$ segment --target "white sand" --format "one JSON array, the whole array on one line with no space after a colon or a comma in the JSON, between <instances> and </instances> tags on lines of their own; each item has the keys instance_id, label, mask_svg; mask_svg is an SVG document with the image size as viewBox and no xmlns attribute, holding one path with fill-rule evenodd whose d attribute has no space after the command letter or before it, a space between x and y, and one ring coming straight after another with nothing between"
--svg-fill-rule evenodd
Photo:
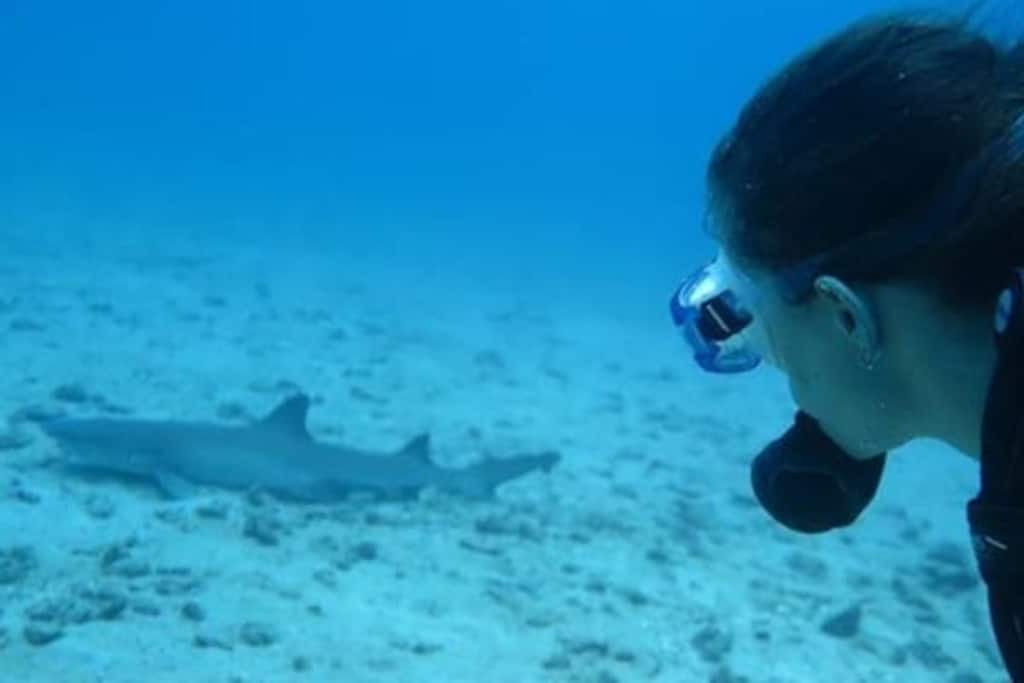
<instances>
[{"instance_id":1,"label":"white sand","mask_svg":"<svg viewBox=\"0 0 1024 683\"><path fill-rule=\"evenodd\" d=\"M961 511L973 489L974 465L932 445L915 446L893 461L879 498L855 528L821 537L802 537L779 528L754 504L746 468L755 450L786 428L792 406L776 377L707 378L693 370L665 319L649 319L586 300L569 307L565 291L550 300L515 294L515 287L455 288L451 272L382 268L335 252L313 259L252 249L204 253L186 243L95 245L55 241L19 244L0 270L0 321L4 386L0 407L27 445L0 451L0 550L12 575L0 588L0 682L269 681L608 682L1002 681ZM69 475L57 466L55 446L20 416L30 407L92 416L118 407L139 416L208 419L227 414L258 416L297 387L316 396L310 427L317 438L381 449L393 448L421 430L431 431L438 461L454 467L488 454L557 448L564 460L550 475L536 474L505 486L493 504L473 504L429 494L416 503L295 506L216 491L182 502L165 501L153 487ZM827 619L856 604L863 609L856 635L834 638L820 628ZM272 529L278 542L266 546L244 533L251 518ZM84 390L84 400L58 400L53 391L69 384ZM13 570L17 546L32 548L25 572ZM945 545L949 558L928 559Z\"/></svg>"}]
</instances>

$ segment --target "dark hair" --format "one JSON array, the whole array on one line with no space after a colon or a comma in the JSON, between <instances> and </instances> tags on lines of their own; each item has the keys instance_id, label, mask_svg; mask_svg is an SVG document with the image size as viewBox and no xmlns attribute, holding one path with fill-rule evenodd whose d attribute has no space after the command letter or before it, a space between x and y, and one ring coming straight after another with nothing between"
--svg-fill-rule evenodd
<instances>
[{"instance_id":1,"label":"dark hair","mask_svg":"<svg viewBox=\"0 0 1024 683\"><path fill-rule=\"evenodd\" d=\"M797 58L758 90L714 152L707 172L712 214L719 234L741 258L770 269L785 268L886 226L895 231L918 222L952 181L985 147L1006 134L1024 108L1024 44L1001 45L971 27L968 18L903 13L873 17L850 26ZM960 302L990 303L1013 266L1024 265L1024 162L1011 156L987 169L969 200L954 240L942 240L917 250L914 256L871 279L908 277L937 286Z\"/></svg>"}]
</instances>

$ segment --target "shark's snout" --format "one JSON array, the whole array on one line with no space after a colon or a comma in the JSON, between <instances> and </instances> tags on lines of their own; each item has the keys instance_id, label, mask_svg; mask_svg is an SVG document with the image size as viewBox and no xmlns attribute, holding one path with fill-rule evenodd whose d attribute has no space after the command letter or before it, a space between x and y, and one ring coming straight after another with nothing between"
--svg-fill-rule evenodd
<instances>
[{"instance_id":1,"label":"shark's snout","mask_svg":"<svg viewBox=\"0 0 1024 683\"><path fill-rule=\"evenodd\" d=\"M51 419L39 423L40 429L51 438L63 444L85 444L104 439L104 438L110 436L90 421L65 417Z\"/></svg>"},{"instance_id":2,"label":"shark's snout","mask_svg":"<svg viewBox=\"0 0 1024 683\"><path fill-rule=\"evenodd\" d=\"M76 445L80 446L88 443L88 439L78 434L78 429L74 421L66 418L57 418L42 422L38 425L42 432L55 442L66 455Z\"/></svg>"},{"instance_id":3,"label":"shark's snout","mask_svg":"<svg viewBox=\"0 0 1024 683\"><path fill-rule=\"evenodd\" d=\"M125 437L131 434L123 427L119 427L107 420L99 419L85 419L65 417L48 420L38 424L41 430L63 447L76 450L94 448L107 448L115 450L124 446Z\"/></svg>"},{"instance_id":4,"label":"shark's snout","mask_svg":"<svg viewBox=\"0 0 1024 683\"><path fill-rule=\"evenodd\" d=\"M536 456L539 469L540 469L548 474L561 460L561 456L558 452L552 451L545 451Z\"/></svg>"},{"instance_id":5,"label":"shark's snout","mask_svg":"<svg viewBox=\"0 0 1024 683\"><path fill-rule=\"evenodd\" d=\"M38 425L41 431L56 442L64 456L71 459L77 454L87 449L93 440L89 436L88 431L80 421L70 418L55 418L42 422Z\"/></svg>"},{"instance_id":6,"label":"shark's snout","mask_svg":"<svg viewBox=\"0 0 1024 683\"><path fill-rule=\"evenodd\" d=\"M64 418L52 418L41 422L37 424L43 432L49 436L56 439L60 439L70 435L71 431L71 420Z\"/></svg>"}]
</instances>

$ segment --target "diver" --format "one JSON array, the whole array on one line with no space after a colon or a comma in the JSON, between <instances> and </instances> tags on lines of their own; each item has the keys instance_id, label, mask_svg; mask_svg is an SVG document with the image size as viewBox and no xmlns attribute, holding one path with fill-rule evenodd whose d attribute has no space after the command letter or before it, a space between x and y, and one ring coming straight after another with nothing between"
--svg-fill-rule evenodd
<instances>
[{"instance_id":1,"label":"diver","mask_svg":"<svg viewBox=\"0 0 1024 683\"><path fill-rule=\"evenodd\" d=\"M845 28L800 55L760 87L714 150L707 168L708 204L706 227L719 246L717 258L685 280L670 300L671 315L703 370L721 373L744 372L764 363L785 373L796 405L793 426L754 458L750 476L758 501L777 522L803 533L819 533L852 524L875 495L889 451L917 438L935 438L980 461L980 486L965 508L980 575L985 583L993 632L1012 680L1024 683L1024 41L1003 45L972 27L970 17L904 14L869 17Z\"/></svg>"}]
</instances>

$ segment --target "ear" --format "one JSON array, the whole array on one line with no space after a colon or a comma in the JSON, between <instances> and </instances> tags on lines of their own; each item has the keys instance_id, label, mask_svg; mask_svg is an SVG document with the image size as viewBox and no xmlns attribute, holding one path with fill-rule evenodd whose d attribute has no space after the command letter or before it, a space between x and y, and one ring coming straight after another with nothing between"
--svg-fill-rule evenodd
<instances>
[{"instance_id":1,"label":"ear","mask_svg":"<svg viewBox=\"0 0 1024 683\"><path fill-rule=\"evenodd\" d=\"M815 290L824 304L829 307L830 312L841 332L849 341L856 352L861 365L869 369L873 367L880 353L881 337L878 319L870 304L865 297L855 291L841 280L832 276L821 276L815 282Z\"/></svg>"}]
</instances>

